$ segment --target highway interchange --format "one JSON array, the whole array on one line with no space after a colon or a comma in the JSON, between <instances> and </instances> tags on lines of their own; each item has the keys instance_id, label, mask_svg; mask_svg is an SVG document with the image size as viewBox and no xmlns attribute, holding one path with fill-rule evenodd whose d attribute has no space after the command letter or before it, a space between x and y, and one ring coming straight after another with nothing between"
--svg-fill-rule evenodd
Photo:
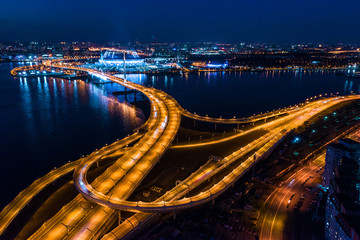
<instances>
[{"instance_id":1,"label":"highway interchange","mask_svg":"<svg viewBox=\"0 0 360 240\"><path fill-rule=\"evenodd\" d=\"M272 150L281 139L293 129L296 128L315 115L342 102L359 99L359 97L354 95L345 97L334 96L324 99L315 100L277 111L241 119L228 119L204 117L186 111L172 97L157 89L145 87L97 70L79 67L68 60L43 61L44 68L71 71L80 71L95 75L122 85L127 88L142 92L149 99L151 106L151 113L147 122L132 135L94 152L88 156L66 165L53 171L36 181L29 187L19 194L0 214L0 235L23 208L39 191L60 177L74 171L74 182L79 194L31 235L29 239L118 239L127 238L146 224L150 223L162 213L173 212L203 204L216 198L230 187L268 152ZM238 149L231 154L218 161L209 161L158 199L152 202L136 202L127 200L155 165L159 162L164 153L171 147L178 148L196 147L215 144L239 137L259 129L266 130L266 134L242 148ZM182 116L196 120L219 124L230 124L259 123L246 130L225 138L202 143L177 145L171 146L180 126ZM121 156L90 184L87 179L87 171L105 156L116 152L122 149ZM192 196L187 196L190 192L204 182L228 167L234 163L238 164L218 182L205 190ZM120 216L122 210L137 212L110 231L110 228ZM255 151L256 158L252 155L239 163L239 159ZM125 148L130 144L135 144L131 147Z\"/></svg>"}]
</instances>

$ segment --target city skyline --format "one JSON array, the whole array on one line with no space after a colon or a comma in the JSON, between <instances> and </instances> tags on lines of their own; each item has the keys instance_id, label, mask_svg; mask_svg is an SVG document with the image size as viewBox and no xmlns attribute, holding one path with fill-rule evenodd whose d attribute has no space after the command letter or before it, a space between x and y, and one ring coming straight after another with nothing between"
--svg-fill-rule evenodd
<instances>
[{"instance_id":1,"label":"city skyline","mask_svg":"<svg viewBox=\"0 0 360 240\"><path fill-rule=\"evenodd\" d=\"M310 239L343 240L360 240L360 24L358 20L360 1L311 0L197 1L144 1L88 1L2 0L0 4L0 137L0 240L132 240L194 240L222 239L227 240L306 240Z\"/></svg>"}]
</instances>

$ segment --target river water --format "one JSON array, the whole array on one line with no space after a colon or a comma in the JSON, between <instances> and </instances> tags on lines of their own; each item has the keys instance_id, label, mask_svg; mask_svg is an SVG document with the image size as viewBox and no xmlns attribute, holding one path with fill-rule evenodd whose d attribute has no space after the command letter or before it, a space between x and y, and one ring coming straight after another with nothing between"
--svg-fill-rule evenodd
<instances>
[{"instance_id":1,"label":"river water","mask_svg":"<svg viewBox=\"0 0 360 240\"><path fill-rule=\"evenodd\" d=\"M169 76L161 76L131 75L127 78L145 85L150 85L156 88L164 90L175 98L182 106L190 111L203 115L207 114L210 116L221 116L230 118L235 115L238 117L244 117L262 112L292 105L307 100L305 99L320 94L331 93L348 94L352 91L357 94L360 90L359 79L341 76L341 71L327 70L314 70L310 71L277 71L255 72L232 72L228 73L212 72L207 72Z\"/></svg>"},{"instance_id":2,"label":"river water","mask_svg":"<svg viewBox=\"0 0 360 240\"><path fill-rule=\"evenodd\" d=\"M10 70L17 64L0 64L0 194L0 209L13 198L23 189L30 184L37 178L49 172L52 168L61 166L70 160L78 159L81 155L91 153L94 149L102 147L105 143L112 143L118 138L122 138L131 133L133 129L140 126L146 119L144 112L123 100L118 101L107 92L105 88L79 80L73 81L43 77L27 78L13 78L10 74Z\"/></svg>"},{"instance_id":3,"label":"river water","mask_svg":"<svg viewBox=\"0 0 360 240\"><path fill-rule=\"evenodd\" d=\"M98 79L72 81L47 77L19 78L13 78L10 74L10 70L19 65L10 63L0 64L0 190L1 194L0 203L0 209L37 178L44 175L54 167L61 166L69 160L75 160L84 154L88 154L107 143L111 143L118 138L122 138L146 121L146 109L129 104L134 101L134 95L114 97L112 93L116 91L123 91L122 87L112 83L102 84L94 84ZM209 116L242 117L294 104L303 101L307 98L318 94L333 93L347 94L352 91L359 93L359 80L338 75L335 71L314 71L280 71L229 73L199 73L163 76L148 76L141 74L128 75L126 79L148 86L164 90L178 100L182 106L190 111Z\"/></svg>"}]
</instances>

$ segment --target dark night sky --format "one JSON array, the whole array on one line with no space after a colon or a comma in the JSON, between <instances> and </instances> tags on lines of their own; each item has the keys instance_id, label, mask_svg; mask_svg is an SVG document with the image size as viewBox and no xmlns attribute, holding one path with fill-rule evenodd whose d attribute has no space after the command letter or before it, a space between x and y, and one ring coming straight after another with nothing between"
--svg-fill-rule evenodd
<instances>
[{"instance_id":1,"label":"dark night sky","mask_svg":"<svg viewBox=\"0 0 360 240\"><path fill-rule=\"evenodd\" d=\"M333 43L337 42L360 43L360 0L251 0L247 1L225 0L212 1L196 0L185 0L179 1L169 0L49 0L0 0L0 41L17 40L58 41L116 41L121 42L138 40L148 42L153 34L159 42L172 41L231 41L238 42L242 41L251 42L326 42Z\"/></svg>"}]
</instances>

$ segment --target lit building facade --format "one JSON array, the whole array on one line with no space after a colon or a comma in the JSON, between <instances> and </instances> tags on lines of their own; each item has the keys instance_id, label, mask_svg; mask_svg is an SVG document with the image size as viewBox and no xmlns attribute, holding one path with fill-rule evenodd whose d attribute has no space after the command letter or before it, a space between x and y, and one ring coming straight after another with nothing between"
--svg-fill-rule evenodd
<instances>
[{"instance_id":1,"label":"lit building facade","mask_svg":"<svg viewBox=\"0 0 360 240\"><path fill-rule=\"evenodd\" d=\"M325 213L325 239L359 240L360 226L360 171L360 143L349 139L344 139L339 141L339 143L330 145L327 150L326 157L326 162L323 182L328 189ZM327 174L328 179L325 179L325 174Z\"/></svg>"},{"instance_id":2,"label":"lit building facade","mask_svg":"<svg viewBox=\"0 0 360 240\"><path fill-rule=\"evenodd\" d=\"M330 186L330 180L334 178L334 171L335 167L340 165L343 157L355 158L359 158L360 156L360 143L357 142L350 139L341 139L338 143L332 144L330 144L327 148L326 153L324 173L323 180L323 186L327 187Z\"/></svg>"}]
</instances>

